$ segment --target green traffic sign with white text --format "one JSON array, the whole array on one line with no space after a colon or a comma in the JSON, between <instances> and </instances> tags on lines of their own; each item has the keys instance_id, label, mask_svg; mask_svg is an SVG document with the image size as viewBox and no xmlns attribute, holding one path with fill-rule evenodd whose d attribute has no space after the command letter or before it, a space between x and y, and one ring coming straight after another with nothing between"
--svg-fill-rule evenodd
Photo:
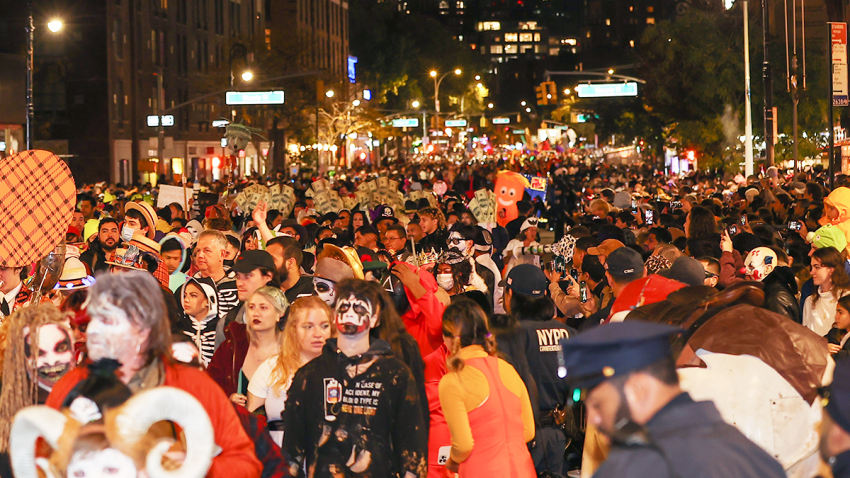
<instances>
[{"instance_id":1,"label":"green traffic sign with white text","mask_svg":"<svg viewBox=\"0 0 850 478\"><path fill-rule=\"evenodd\" d=\"M226 105L271 105L284 103L284 92L280 90L275 91L238 92L232 91L226 92Z\"/></svg>"}]
</instances>

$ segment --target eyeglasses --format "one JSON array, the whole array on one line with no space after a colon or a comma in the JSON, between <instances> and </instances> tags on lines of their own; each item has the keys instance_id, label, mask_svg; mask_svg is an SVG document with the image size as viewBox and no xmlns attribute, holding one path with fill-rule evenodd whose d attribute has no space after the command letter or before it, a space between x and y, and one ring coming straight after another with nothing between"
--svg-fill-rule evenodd
<instances>
[{"instance_id":1,"label":"eyeglasses","mask_svg":"<svg viewBox=\"0 0 850 478\"><path fill-rule=\"evenodd\" d=\"M452 239L448 239L448 243L454 245L458 245L462 242L464 242L464 239L458 238L450 238Z\"/></svg>"}]
</instances>

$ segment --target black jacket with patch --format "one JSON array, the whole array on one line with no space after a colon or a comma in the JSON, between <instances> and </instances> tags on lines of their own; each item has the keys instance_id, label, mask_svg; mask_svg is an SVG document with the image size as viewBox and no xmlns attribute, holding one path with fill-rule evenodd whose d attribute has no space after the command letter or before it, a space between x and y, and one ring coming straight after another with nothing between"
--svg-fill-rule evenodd
<instances>
[{"instance_id":1,"label":"black jacket with patch","mask_svg":"<svg viewBox=\"0 0 850 478\"><path fill-rule=\"evenodd\" d=\"M298 370L293 378L284 412L285 433L284 448L292 458L290 471L296 474L306 466L308 473L317 478L347 477L378 478L414 476L423 478L427 472L427 426L423 420L418 388L410 370L405 364L393 356L389 343L372 337L369 352L350 358L338 350L336 339L329 339L321 355Z\"/></svg>"}]
</instances>

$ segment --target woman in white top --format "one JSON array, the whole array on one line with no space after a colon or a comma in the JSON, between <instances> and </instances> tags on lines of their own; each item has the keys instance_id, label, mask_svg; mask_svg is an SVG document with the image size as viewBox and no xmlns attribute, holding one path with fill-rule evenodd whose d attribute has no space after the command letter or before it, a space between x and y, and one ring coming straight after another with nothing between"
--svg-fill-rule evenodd
<instances>
[{"instance_id":1,"label":"woman in white top","mask_svg":"<svg viewBox=\"0 0 850 478\"><path fill-rule=\"evenodd\" d=\"M824 335L832 328L835 318L838 299L850 293L850 280L844 268L844 260L839 252L834 247L828 247L815 250L812 255L811 262L811 271L813 283L818 289L806 299L803 311L803 325L809 328L820 336Z\"/></svg>"},{"instance_id":2,"label":"woman in white top","mask_svg":"<svg viewBox=\"0 0 850 478\"><path fill-rule=\"evenodd\" d=\"M540 254L521 254L521 248L527 247L538 246L543 247L536 240L538 232L538 219L535 217L530 217L525 220L521 226L521 231L519 235L508 243L503 252L504 259L507 263L504 276L515 266L521 264L531 264L540 267Z\"/></svg>"},{"instance_id":3,"label":"woman in white top","mask_svg":"<svg viewBox=\"0 0 850 478\"><path fill-rule=\"evenodd\" d=\"M329 306L315 295L296 299L289 308L285 325L280 340L280 353L265 360L257 369L253 375L248 386L248 411L253 412L264 405L271 436L279 446L283 445L284 425L281 419L292 378L299 368L320 355L327 339L333 335L335 329L332 325L333 315Z\"/></svg>"}]
</instances>

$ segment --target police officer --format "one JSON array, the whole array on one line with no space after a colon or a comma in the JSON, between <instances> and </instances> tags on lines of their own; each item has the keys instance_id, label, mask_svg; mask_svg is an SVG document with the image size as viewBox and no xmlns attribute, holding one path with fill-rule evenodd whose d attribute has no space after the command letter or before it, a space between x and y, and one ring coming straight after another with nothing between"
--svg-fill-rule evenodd
<instances>
[{"instance_id":1,"label":"police officer","mask_svg":"<svg viewBox=\"0 0 850 478\"><path fill-rule=\"evenodd\" d=\"M820 453L824 461L830 465L834 478L850 478L850 358L838 358L836 364L833 375L833 382L824 394L824 406L823 419L821 424Z\"/></svg>"},{"instance_id":2,"label":"police officer","mask_svg":"<svg viewBox=\"0 0 850 478\"><path fill-rule=\"evenodd\" d=\"M521 264L512 268L504 282L504 303L506 312L520 321L526 357L531 374L537 386L539 407L539 425L532 450L532 456L538 473L548 471L563 475L568 471L564 467L564 454L567 439L556 423L556 412L564 407L569 386L558 376L558 354L561 348L560 341L573 335L575 331L555 319L555 304L547 294L549 282L541 268L531 264Z\"/></svg>"},{"instance_id":3,"label":"police officer","mask_svg":"<svg viewBox=\"0 0 850 478\"><path fill-rule=\"evenodd\" d=\"M696 402L680 387L669 340L682 330L664 325L633 320L606 324L561 342L567 381L570 385L581 390L587 410L587 422L611 439L611 449L607 459L594 474L594 478L616 477L621 478L644 477L781 478L786 476L782 466L773 458L734 427L724 422L714 404L709 401Z\"/></svg>"}]
</instances>

